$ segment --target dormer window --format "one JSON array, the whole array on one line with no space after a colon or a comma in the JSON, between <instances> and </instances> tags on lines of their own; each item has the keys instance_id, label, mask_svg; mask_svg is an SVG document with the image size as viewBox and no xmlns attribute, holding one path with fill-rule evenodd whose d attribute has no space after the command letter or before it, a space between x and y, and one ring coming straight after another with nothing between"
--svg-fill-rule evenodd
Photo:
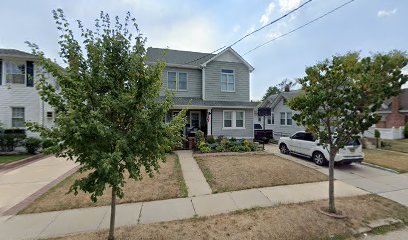
<instances>
[{"instance_id":1,"label":"dormer window","mask_svg":"<svg viewBox=\"0 0 408 240\"><path fill-rule=\"evenodd\" d=\"M221 91L224 92L235 92L235 77L234 70L230 70L222 69L221 74Z\"/></svg>"},{"instance_id":2,"label":"dormer window","mask_svg":"<svg viewBox=\"0 0 408 240\"><path fill-rule=\"evenodd\" d=\"M4 64L5 75L6 83L17 84L25 84L26 78L26 64L25 62L9 61L5 61Z\"/></svg>"}]
</instances>

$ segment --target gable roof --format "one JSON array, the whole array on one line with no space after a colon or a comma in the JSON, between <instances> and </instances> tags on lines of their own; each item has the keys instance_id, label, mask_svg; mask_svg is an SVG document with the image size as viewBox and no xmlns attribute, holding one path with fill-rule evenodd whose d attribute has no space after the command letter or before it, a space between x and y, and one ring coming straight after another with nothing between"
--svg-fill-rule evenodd
<instances>
[{"instance_id":1,"label":"gable roof","mask_svg":"<svg viewBox=\"0 0 408 240\"><path fill-rule=\"evenodd\" d=\"M400 110L408 110L408 88L404 88L406 89L401 89L401 91L399 95L397 97L399 98ZM392 98L388 98L390 99L386 99L382 105L379 111L391 111L392 105Z\"/></svg>"},{"instance_id":2,"label":"gable roof","mask_svg":"<svg viewBox=\"0 0 408 240\"><path fill-rule=\"evenodd\" d=\"M148 58L148 62L155 62L159 60L164 60L168 66L174 66L200 68L201 64L207 61L212 58L216 54L212 54L197 52L175 50L149 47L146 54Z\"/></svg>"},{"instance_id":3,"label":"gable roof","mask_svg":"<svg viewBox=\"0 0 408 240\"><path fill-rule=\"evenodd\" d=\"M293 90L288 92L284 91L277 94L274 94L265 99L259 107L268 107L273 108L283 99L289 100L299 95L303 90L299 89L300 90Z\"/></svg>"},{"instance_id":4,"label":"gable roof","mask_svg":"<svg viewBox=\"0 0 408 240\"><path fill-rule=\"evenodd\" d=\"M227 52L231 53L240 60L243 64L247 66L250 72L255 69L234 50L230 46L217 54L197 52L185 51L168 49L156 48L148 47L146 54L149 62L155 62L159 60L163 60L169 66L179 67L196 68L201 68L206 66L210 62L216 59L220 56Z\"/></svg>"},{"instance_id":5,"label":"gable roof","mask_svg":"<svg viewBox=\"0 0 408 240\"><path fill-rule=\"evenodd\" d=\"M1 49L0 47L0 57L21 57L33 59L33 58L37 58L39 57L33 54L18 50L14 49Z\"/></svg>"},{"instance_id":6,"label":"gable roof","mask_svg":"<svg viewBox=\"0 0 408 240\"><path fill-rule=\"evenodd\" d=\"M205 67L208 63L216 59L220 56L227 52L227 51L231 53L239 59L243 64L247 66L250 72L251 72L255 69L253 67L234 50L230 47L228 47L219 53L208 60L202 64L201 65Z\"/></svg>"}]
</instances>

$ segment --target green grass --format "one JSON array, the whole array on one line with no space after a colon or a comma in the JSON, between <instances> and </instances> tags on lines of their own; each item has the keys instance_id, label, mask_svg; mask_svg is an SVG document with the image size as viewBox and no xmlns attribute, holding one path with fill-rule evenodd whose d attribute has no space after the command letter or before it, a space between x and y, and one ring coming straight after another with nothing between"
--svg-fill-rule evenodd
<instances>
[{"instance_id":1,"label":"green grass","mask_svg":"<svg viewBox=\"0 0 408 240\"><path fill-rule=\"evenodd\" d=\"M16 161L24 159L30 156L33 156L29 154L17 154L15 155L0 155L0 164L6 163L10 163Z\"/></svg>"},{"instance_id":2,"label":"green grass","mask_svg":"<svg viewBox=\"0 0 408 240\"><path fill-rule=\"evenodd\" d=\"M180 188L182 197L188 197L188 188L185 181L183 176L180 162L178 156L176 155L175 171L177 176L177 178Z\"/></svg>"},{"instance_id":3,"label":"green grass","mask_svg":"<svg viewBox=\"0 0 408 240\"><path fill-rule=\"evenodd\" d=\"M395 151L406 153L408 153L408 139L401 139L397 140L381 140L385 143L385 147L383 147L383 149Z\"/></svg>"}]
</instances>

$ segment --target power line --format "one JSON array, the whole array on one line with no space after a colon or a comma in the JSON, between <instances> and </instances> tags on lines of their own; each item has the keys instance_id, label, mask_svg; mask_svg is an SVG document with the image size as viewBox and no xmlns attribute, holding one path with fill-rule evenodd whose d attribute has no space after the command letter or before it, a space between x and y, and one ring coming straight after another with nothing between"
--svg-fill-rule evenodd
<instances>
[{"instance_id":1,"label":"power line","mask_svg":"<svg viewBox=\"0 0 408 240\"><path fill-rule=\"evenodd\" d=\"M313 1L314 0L308 0L296 8L290 11L278 18L259 28L245 35L230 45L228 47L231 47L238 43L244 39L257 32L279 21L285 18L291 14L295 12L306 5L307 4ZM222 49L227 48L227 45L222 47L217 49L212 52L201 57L188 62L183 63L185 64L188 64L202 59Z\"/></svg>"},{"instance_id":2,"label":"power line","mask_svg":"<svg viewBox=\"0 0 408 240\"><path fill-rule=\"evenodd\" d=\"M256 50L259 48L264 46L278 39L288 35L309 25L334 12L338 10L355 1L356 0L351 0L335 8L316 18L294 29L286 33L280 35L268 41L263 43L248 51L243 54L243 56Z\"/></svg>"}]
</instances>

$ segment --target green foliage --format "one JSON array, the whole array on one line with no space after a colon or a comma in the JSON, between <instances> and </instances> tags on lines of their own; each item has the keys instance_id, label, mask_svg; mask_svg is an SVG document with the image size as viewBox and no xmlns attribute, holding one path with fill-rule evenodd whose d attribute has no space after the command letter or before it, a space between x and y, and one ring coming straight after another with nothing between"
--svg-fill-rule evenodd
<instances>
[{"instance_id":1,"label":"green foliage","mask_svg":"<svg viewBox=\"0 0 408 240\"><path fill-rule=\"evenodd\" d=\"M0 151L14 151L15 148L19 146L21 146L21 144L26 137L26 135L24 134L0 134Z\"/></svg>"},{"instance_id":2,"label":"green foliage","mask_svg":"<svg viewBox=\"0 0 408 240\"><path fill-rule=\"evenodd\" d=\"M374 133L374 137L378 139L379 138L381 137L381 134L379 130L377 129L375 129Z\"/></svg>"},{"instance_id":3,"label":"green foliage","mask_svg":"<svg viewBox=\"0 0 408 240\"><path fill-rule=\"evenodd\" d=\"M408 138L408 122L407 122L404 127L404 134L405 138Z\"/></svg>"},{"instance_id":4,"label":"green foliage","mask_svg":"<svg viewBox=\"0 0 408 240\"><path fill-rule=\"evenodd\" d=\"M55 146L55 145L52 140L53 139L46 138L42 140L42 146L43 150L47 149L53 146Z\"/></svg>"},{"instance_id":5,"label":"green foliage","mask_svg":"<svg viewBox=\"0 0 408 240\"><path fill-rule=\"evenodd\" d=\"M211 135L207 136L207 142L210 144L212 144L216 142L215 138Z\"/></svg>"},{"instance_id":6,"label":"green foliage","mask_svg":"<svg viewBox=\"0 0 408 240\"><path fill-rule=\"evenodd\" d=\"M218 152L222 152L226 151L226 146L222 144L217 144L216 148L215 146L215 151Z\"/></svg>"},{"instance_id":7,"label":"green foliage","mask_svg":"<svg viewBox=\"0 0 408 240\"><path fill-rule=\"evenodd\" d=\"M33 137L29 137L23 141L23 145L26 149L27 152L31 154L35 154L41 147L42 143L42 140L38 138Z\"/></svg>"},{"instance_id":8,"label":"green foliage","mask_svg":"<svg viewBox=\"0 0 408 240\"><path fill-rule=\"evenodd\" d=\"M270 86L267 90L265 94L262 98L262 102L263 101L269 97L270 96L274 94L276 94L280 93L280 89L276 86Z\"/></svg>"},{"instance_id":9,"label":"green foliage","mask_svg":"<svg viewBox=\"0 0 408 240\"><path fill-rule=\"evenodd\" d=\"M47 149L59 157L66 157L79 163L81 172L87 172L88 175L75 181L69 190L76 194L81 190L90 194L93 201L103 194L107 187L111 187L115 196L122 198L124 194L122 188L127 180L124 176L125 172L129 172L129 179L142 180L142 168L151 178L160 168L159 161L164 160L167 152L172 149L174 143L181 141L181 131L185 123L185 111L180 112L169 124L162 121L172 105L172 96L168 93L163 101L157 101L162 85L162 72L165 66L162 61L148 66L145 45L146 40L140 33L134 18L128 13L122 23L118 17L113 20L106 14L102 12L100 18L95 21L95 30L86 28L78 21L79 31L73 31L62 10L53 11L55 21L60 32L60 57L68 67L62 68L54 62L46 58L35 44L27 43L33 48L33 53L39 56L39 64L44 71L39 73L37 85L41 98L55 109L55 127L49 130L35 123L28 123L29 130L41 132L41 137L46 138L57 144ZM59 91L47 81L46 73L52 74L59 86ZM73 32L80 32L80 38Z\"/></svg>"},{"instance_id":10,"label":"green foliage","mask_svg":"<svg viewBox=\"0 0 408 240\"><path fill-rule=\"evenodd\" d=\"M198 130L195 135L195 139L198 147L200 144L201 143L205 142L204 132L203 132L200 130Z\"/></svg>"},{"instance_id":11,"label":"green foliage","mask_svg":"<svg viewBox=\"0 0 408 240\"><path fill-rule=\"evenodd\" d=\"M200 144L198 146L199 151L203 153L207 153L211 151L211 149L208 144L204 142L200 142Z\"/></svg>"}]
</instances>

